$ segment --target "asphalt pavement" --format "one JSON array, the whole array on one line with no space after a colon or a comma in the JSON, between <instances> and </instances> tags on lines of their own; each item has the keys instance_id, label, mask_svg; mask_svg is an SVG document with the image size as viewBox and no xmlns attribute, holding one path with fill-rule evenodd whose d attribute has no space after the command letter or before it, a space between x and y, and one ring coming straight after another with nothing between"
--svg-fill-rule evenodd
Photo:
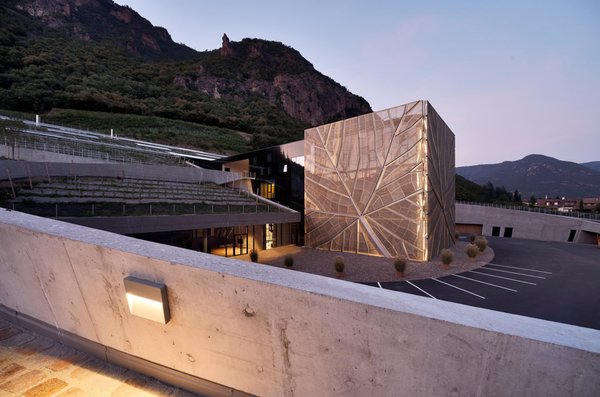
<instances>
[{"instance_id":1,"label":"asphalt pavement","mask_svg":"<svg viewBox=\"0 0 600 397\"><path fill-rule=\"evenodd\" d=\"M373 283L365 283L374 287L393 290L499 311L574 325L600 330L600 247L594 245L548 242L496 237L487 237L491 247L495 250L495 259L490 263L480 268L459 274L414 281L400 281Z\"/></svg>"}]
</instances>

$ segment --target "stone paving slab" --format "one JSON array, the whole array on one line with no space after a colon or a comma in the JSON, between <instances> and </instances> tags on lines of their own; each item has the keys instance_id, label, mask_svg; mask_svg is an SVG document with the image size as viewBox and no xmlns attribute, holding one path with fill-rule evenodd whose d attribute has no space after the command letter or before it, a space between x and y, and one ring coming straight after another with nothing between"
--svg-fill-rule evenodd
<instances>
[{"instance_id":1,"label":"stone paving slab","mask_svg":"<svg viewBox=\"0 0 600 397\"><path fill-rule=\"evenodd\" d=\"M122 397L153 396L194 396L194 394L164 383L152 378L121 367L116 366L78 351L50 338L39 335L2 318L0 322L0 396L53 397L104 396Z\"/></svg>"}]
</instances>

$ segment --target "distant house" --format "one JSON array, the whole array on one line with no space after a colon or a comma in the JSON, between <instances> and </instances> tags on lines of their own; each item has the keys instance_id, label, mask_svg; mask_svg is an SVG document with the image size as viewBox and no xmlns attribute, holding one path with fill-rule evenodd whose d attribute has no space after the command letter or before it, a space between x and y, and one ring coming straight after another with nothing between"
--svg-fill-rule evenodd
<instances>
[{"instance_id":1,"label":"distant house","mask_svg":"<svg viewBox=\"0 0 600 397\"><path fill-rule=\"evenodd\" d=\"M537 199L536 204L537 207L546 208L556 210L560 212L571 212L575 209L578 209L579 199L567 199L564 197L560 198L551 198Z\"/></svg>"},{"instance_id":2,"label":"distant house","mask_svg":"<svg viewBox=\"0 0 600 397\"><path fill-rule=\"evenodd\" d=\"M542 208L546 208L556 210L560 212L585 211L594 211L600 203L600 197L579 199L581 198L569 199L563 197L561 198L551 198L537 199L536 206Z\"/></svg>"},{"instance_id":3,"label":"distant house","mask_svg":"<svg viewBox=\"0 0 600 397\"><path fill-rule=\"evenodd\" d=\"M584 198L582 199L583 203L582 207L584 211L592 211L596 210L596 209L600 203L600 197L595 197L593 198Z\"/></svg>"}]
</instances>

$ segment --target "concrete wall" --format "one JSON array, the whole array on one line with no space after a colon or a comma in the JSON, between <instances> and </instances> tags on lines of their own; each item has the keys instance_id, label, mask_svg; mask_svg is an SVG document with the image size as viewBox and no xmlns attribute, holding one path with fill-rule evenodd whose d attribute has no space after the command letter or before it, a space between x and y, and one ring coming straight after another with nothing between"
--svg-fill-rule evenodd
<instances>
[{"instance_id":1,"label":"concrete wall","mask_svg":"<svg viewBox=\"0 0 600 397\"><path fill-rule=\"evenodd\" d=\"M80 156L57 153L47 151L24 148L18 146L14 147L10 145L0 144L0 155L9 159L43 162L59 162L68 163L72 162L79 163L115 163L112 161Z\"/></svg>"},{"instance_id":2,"label":"concrete wall","mask_svg":"<svg viewBox=\"0 0 600 397\"><path fill-rule=\"evenodd\" d=\"M300 222L300 213L288 210L280 212L202 214L203 215L185 215L133 216L91 217L83 217L61 218L65 221L76 224L121 234L129 234L159 232L236 226L251 225L263 225L269 223L293 223Z\"/></svg>"},{"instance_id":3,"label":"concrete wall","mask_svg":"<svg viewBox=\"0 0 600 397\"><path fill-rule=\"evenodd\" d=\"M571 230L576 230L574 242L583 243L596 243L595 234L600 234L600 222L595 222L579 218L499 208L456 203L456 224L472 224L483 225L482 235L491 236L493 226L500 227L500 236L504 236L504 230L508 227L513 227L512 237L517 238L551 241L567 242Z\"/></svg>"},{"instance_id":4,"label":"concrete wall","mask_svg":"<svg viewBox=\"0 0 600 397\"><path fill-rule=\"evenodd\" d=\"M413 396L600 396L600 331L592 330L455 304L293 271L222 258L138 240L106 232L0 209L0 304L106 346L240 390L262 396L314 396L319 395L364 396L408 395ZM167 284L172 320L164 325L129 315L122 278L131 275Z\"/></svg>"},{"instance_id":5,"label":"concrete wall","mask_svg":"<svg viewBox=\"0 0 600 397\"><path fill-rule=\"evenodd\" d=\"M136 164L91 164L34 162L7 160L0 160L0 180L7 180L9 173L11 178L15 179L39 176L44 177L75 176L86 177L131 178L161 180L196 183L201 182L226 183L242 179L242 174L238 173L188 167Z\"/></svg>"}]
</instances>

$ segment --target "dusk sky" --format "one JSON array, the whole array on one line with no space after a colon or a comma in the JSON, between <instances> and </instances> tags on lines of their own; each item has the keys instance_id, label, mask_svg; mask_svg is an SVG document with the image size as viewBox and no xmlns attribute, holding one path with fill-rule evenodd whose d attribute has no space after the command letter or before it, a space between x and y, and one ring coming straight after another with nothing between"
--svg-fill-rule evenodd
<instances>
[{"instance_id":1,"label":"dusk sky","mask_svg":"<svg viewBox=\"0 0 600 397\"><path fill-rule=\"evenodd\" d=\"M220 48L223 32L234 42L247 37L278 41L295 48L318 70L367 100L375 111L421 99L428 99L456 135L456 166L516 160L534 152L570 161L581 162L600 160L600 0L560 1L343 1L211 1L173 0L160 2L144 0L117 0L119 4L128 5L155 25L166 27L174 40L200 51Z\"/></svg>"}]
</instances>

